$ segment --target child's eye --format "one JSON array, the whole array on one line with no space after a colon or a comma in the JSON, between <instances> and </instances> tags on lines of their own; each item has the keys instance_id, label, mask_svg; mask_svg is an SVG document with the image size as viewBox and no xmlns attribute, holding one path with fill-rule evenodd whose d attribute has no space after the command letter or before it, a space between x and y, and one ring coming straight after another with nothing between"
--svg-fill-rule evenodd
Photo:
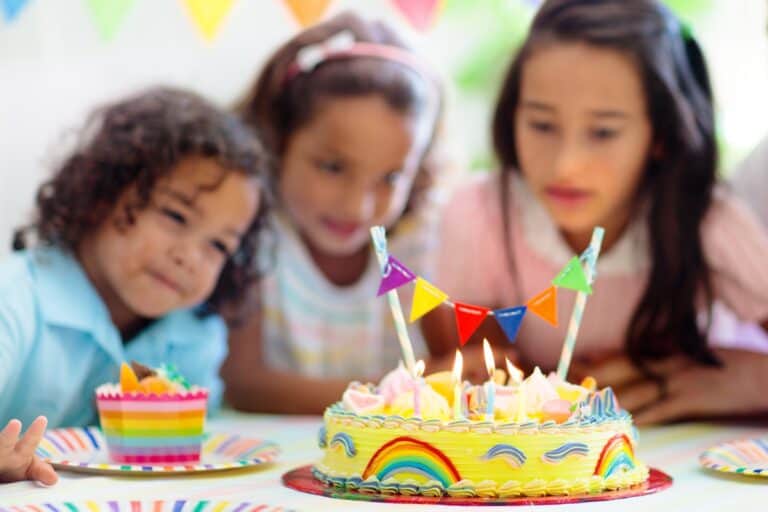
<instances>
[{"instance_id":1,"label":"child's eye","mask_svg":"<svg viewBox=\"0 0 768 512\"><path fill-rule=\"evenodd\" d=\"M214 249L226 258L230 258L231 254L230 250L226 244L218 240L214 240L210 243Z\"/></svg>"},{"instance_id":2,"label":"child's eye","mask_svg":"<svg viewBox=\"0 0 768 512\"><path fill-rule=\"evenodd\" d=\"M344 167L341 161L335 160L320 160L315 163L319 169L330 174L338 174L343 173Z\"/></svg>"},{"instance_id":3,"label":"child's eye","mask_svg":"<svg viewBox=\"0 0 768 512\"><path fill-rule=\"evenodd\" d=\"M529 121L528 126L533 130L542 133L550 133L555 131L555 127L553 123L542 121Z\"/></svg>"},{"instance_id":4,"label":"child's eye","mask_svg":"<svg viewBox=\"0 0 768 512\"><path fill-rule=\"evenodd\" d=\"M614 129L604 128L591 129L590 134L591 138L598 140L607 140L615 137L618 133L618 131Z\"/></svg>"},{"instance_id":5,"label":"child's eye","mask_svg":"<svg viewBox=\"0 0 768 512\"><path fill-rule=\"evenodd\" d=\"M186 225L187 221L186 217L182 214L175 210L167 208L162 208L162 212L164 215L180 225Z\"/></svg>"},{"instance_id":6,"label":"child's eye","mask_svg":"<svg viewBox=\"0 0 768 512\"><path fill-rule=\"evenodd\" d=\"M400 178L402 174L401 171L393 171L388 173L383 177L383 179L384 183L391 186L395 184Z\"/></svg>"}]
</instances>

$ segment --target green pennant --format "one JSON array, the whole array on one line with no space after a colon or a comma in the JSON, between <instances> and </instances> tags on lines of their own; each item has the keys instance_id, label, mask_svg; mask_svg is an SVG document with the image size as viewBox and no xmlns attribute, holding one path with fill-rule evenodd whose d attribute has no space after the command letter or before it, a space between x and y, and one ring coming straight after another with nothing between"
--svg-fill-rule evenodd
<instances>
[{"instance_id":1,"label":"green pennant","mask_svg":"<svg viewBox=\"0 0 768 512\"><path fill-rule=\"evenodd\" d=\"M91 15L92 19L98 30L102 40L107 41L111 40L116 33L125 17L133 5L136 0L85 0Z\"/></svg>"},{"instance_id":2,"label":"green pennant","mask_svg":"<svg viewBox=\"0 0 768 512\"><path fill-rule=\"evenodd\" d=\"M592 288L588 282L581 263L578 256L574 256L551 283L555 286L570 289L589 294L592 294Z\"/></svg>"}]
</instances>

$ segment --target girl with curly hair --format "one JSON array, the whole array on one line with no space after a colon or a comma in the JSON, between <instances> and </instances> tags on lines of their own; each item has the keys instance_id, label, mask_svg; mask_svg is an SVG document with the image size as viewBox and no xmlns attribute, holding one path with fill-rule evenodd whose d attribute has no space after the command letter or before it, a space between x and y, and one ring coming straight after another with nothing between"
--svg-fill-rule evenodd
<instances>
[{"instance_id":1,"label":"girl with curly hair","mask_svg":"<svg viewBox=\"0 0 768 512\"><path fill-rule=\"evenodd\" d=\"M222 369L229 399L239 409L276 412L319 412L340 395L350 379L375 379L398 364L399 346L386 301L376 297L381 274L370 241L369 227L380 224L390 229L389 250L416 273L428 273L426 258L429 252L431 202L435 189L432 185L437 171L433 148L442 112L442 90L434 74L385 23L365 20L352 13L344 13L303 31L279 48L270 58L237 110L258 133L275 158L277 253L275 265L254 295L255 313L230 336L230 353ZM419 353L419 332L410 332Z\"/></svg>"},{"instance_id":2,"label":"girl with curly hair","mask_svg":"<svg viewBox=\"0 0 768 512\"><path fill-rule=\"evenodd\" d=\"M88 425L97 420L91 393L101 383L117 380L120 362L135 359L153 366L172 362L194 384L209 387L211 408L215 408L222 393L217 371L226 351L226 326L218 313L236 307L257 275L255 255L266 212L265 156L254 136L235 116L222 112L197 95L178 90L157 88L105 107L92 115L85 127L81 143L38 192L34 222L15 233L13 254L0 267L0 422L11 420L0 435L0 482L28 478L50 483L56 479L51 469L31 456L46 423L41 414L54 426ZM23 422L33 424L24 438L17 440Z\"/></svg>"}]
</instances>

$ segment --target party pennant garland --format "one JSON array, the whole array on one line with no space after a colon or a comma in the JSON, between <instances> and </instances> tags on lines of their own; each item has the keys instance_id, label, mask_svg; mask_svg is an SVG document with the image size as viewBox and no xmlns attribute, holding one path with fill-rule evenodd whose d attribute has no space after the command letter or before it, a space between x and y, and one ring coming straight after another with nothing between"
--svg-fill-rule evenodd
<instances>
[{"instance_id":1,"label":"party pennant garland","mask_svg":"<svg viewBox=\"0 0 768 512\"><path fill-rule=\"evenodd\" d=\"M328 7L331 2L330 0L283 0L293 17L301 27L305 27L314 24L322 18Z\"/></svg>"},{"instance_id":2,"label":"party pennant garland","mask_svg":"<svg viewBox=\"0 0 768 512\"><path fill-rule=\"evenodd\" d=\"M380 286L376 296L380 296L409 282L413 281L417 277L411 271L396 259L390 255L384 269Z\"/></svg>"},{"instance_id":3,"label":"party pennant garland","mask_svg":"<svg viewBox=\"0 0 768 512\"><path fill-rule=\"evenodd\" d=\"M438 12L442 9L443 0L392 0L393 5L400 11L413 27L421 31L427 30L435 22Z\"/></svg>"},{"instance_id":4,"label":"party pennant garland","mask_svg":"<svg viewBox=\"0 0 768 512\"><path fill-rule=\"evenodd\" d=\"M592 288L583 268L584 261L590 252L588 248L581 257L575 255L552 281L552 285L527 301L525 305L492 310L488 308L466 303L449 301L447 294L421 277L416 275L393 256L389 255L383 272L378 294L379 296L415 280L414 294L410 312L410 322L414 322L444 302L453 307L461 346L465 345L487 316L493 316L505 334L510 344L514 342L527 312L533 313L554 327L558 327L557 288L565 288L588 294L592 294Z\"/></svg>"},{"instance_id":5,"label":"party pennant garland","mask_svg":"<svg viewBox=\"0 0 768 512\"><path fill-rule=\"evenodd\" d=\"M107 41L111 40L116 33L125 17L135 3L135 0L86 0L86 4L91 14L92 19L98 30L102 40Z\"/></svg>"},{"instance_id":6,"label":"party pennant garland","mask_svg":"<svg viewBox=\"0 0 768 512\"><path fill-rule=\"evenodd\" d=\"M206 41L211 42L215 37L221 24L231 9L234 0L182 0L187 9L194 23Z\"/></svg>"},{"instance_id":7,"label":"party pennant garland","mask_svg":"<svg viewBox=\"0 0 768 512\"><path fill-rule=\"evenodd\" d=\"M454 306L460 341L462 347L485 319L490 309L488 308L458 302L454 302Z\"/></svg>"},{"instance_id":8,"label":"party pennant garland","mask_svg":"<svg viewBox=\"0 0 768 512\"><path fill-rule=\"evenodd\" d=\"M417 276L414 292L414 296L410 314L409 322L413 322L441 304L449 297L449 296L422 278Z\"/></svg>"},{"instance_id":9,"label":"party pennant garland","mask_svg":"<svg viewBox=\"0 0 768 512\"><path fill-rule=\"evenodd\" d=\"M9 23L13 22L19 15L26 5L28 4L29 0L0 0L0 6L2 9L3 16L5 20Z\"/></svg>"}]
</instances>

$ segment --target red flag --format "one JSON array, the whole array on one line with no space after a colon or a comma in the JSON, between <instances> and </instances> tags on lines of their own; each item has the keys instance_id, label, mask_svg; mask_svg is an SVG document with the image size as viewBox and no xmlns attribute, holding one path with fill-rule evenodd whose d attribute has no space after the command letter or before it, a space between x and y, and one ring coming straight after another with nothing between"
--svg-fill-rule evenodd
<instances>
[{"instance_id":1,"label":"red flag","mask_svg":"<svg viewBox=\"0 0 768 512\"><path fill-rule=\"evenodd\" d=\"M455 304L455 312L461 347L463 346L484 320L490 310L489 308L457 302Z\"/></svg>"}]
</instances>

